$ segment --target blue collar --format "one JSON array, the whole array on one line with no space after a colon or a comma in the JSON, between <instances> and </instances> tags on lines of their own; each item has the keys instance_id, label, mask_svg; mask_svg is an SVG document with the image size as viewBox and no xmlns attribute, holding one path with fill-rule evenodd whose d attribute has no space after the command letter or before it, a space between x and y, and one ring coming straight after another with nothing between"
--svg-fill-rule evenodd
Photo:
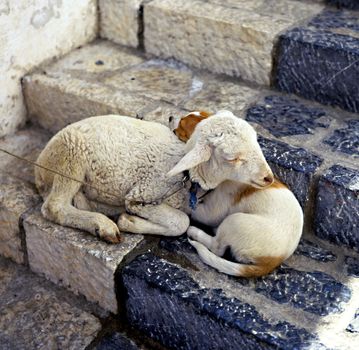
<instances>
[{"instance_id":1,"label":"blue collar","mask_svg":"<svg viewBox=\"0 0 359 350\"><path fill-rule=\"evenodd\" d=\"M189 190L190 194L189 203L189 207L193 210L195 210L197 208L198 200L197 193L200 186L198 183L192 182L191 181L191 186Z\"/></svg>"}]
</instances>

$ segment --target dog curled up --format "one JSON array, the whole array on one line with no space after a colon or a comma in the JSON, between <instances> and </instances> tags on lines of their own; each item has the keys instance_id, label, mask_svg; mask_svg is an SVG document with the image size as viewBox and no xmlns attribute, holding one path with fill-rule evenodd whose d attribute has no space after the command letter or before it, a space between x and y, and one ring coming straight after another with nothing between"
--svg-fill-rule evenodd
<instances>
[{"instance_id":1,"label":"dog curled up","mask_svg":"<svg viewBox=\"0 0 359 350\"><path fill-rule=\"evenodd\" d=\"M265 275L271 272L285 260L292 255L298 244L302 233L303 223L303 212L296 198L286 185L275 179L270 179L265 183L258 183L244 177L236 181L225 181L218 186L201 201L192 213L192 218L197 221L216 228L216 235L212 237L199 228L190 225L187 231L190 243L197 251L202 261L221 272L234 276L249 277L257 277ZM182 141L186 142L198 124L208 117L209 113L193 112L181 119L175 133ZM241 151L227 158L227 162L234 165L245 165L252 158L251 149ZM228 261L222 257L228 247L237 262ZM251 133L256 134L252 128Z\"/></svg>"}]
</instances>

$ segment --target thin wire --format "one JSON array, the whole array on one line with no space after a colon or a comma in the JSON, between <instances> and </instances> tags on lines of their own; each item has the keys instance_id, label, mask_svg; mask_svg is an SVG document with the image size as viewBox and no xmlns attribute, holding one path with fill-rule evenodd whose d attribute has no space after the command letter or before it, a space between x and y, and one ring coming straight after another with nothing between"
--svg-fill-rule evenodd
<instances>
[{"instance_id":1,"label":"thin wire","mask_svg":"<svg viewBox=\"0 0 359 350\"><path fill-rule=\"evenodd\" d=\"M103 190L95 186L89 184L77 179L52 169L46 167L35 162L22 157L1 148L0 147L0 151L1 151L7 154L20 160L28 163L32 165L43 169L50 172L68 179L79 183L83 185L101 192L109 196L114 197L114 195ZM170 197L178 192L182 189L184 188L185 184L189 179L186 175L181 181L181 186L172 193L168 195L169 190L165 193L163 197L159 199L157 199L149 203L143 202L141 203L146 204L152 204L161 201L165 198L166 198Z\"/></svg>"}]
</instances>

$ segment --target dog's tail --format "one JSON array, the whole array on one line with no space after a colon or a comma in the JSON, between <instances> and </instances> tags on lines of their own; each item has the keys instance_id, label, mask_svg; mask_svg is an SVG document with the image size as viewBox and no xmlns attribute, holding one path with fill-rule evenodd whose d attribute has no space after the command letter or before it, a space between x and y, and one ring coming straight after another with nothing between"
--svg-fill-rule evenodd
<instances>
[{"instance_id":1,"label":"dog's tail","mask_svg":"<svg viewBox=\"0 0 359 350\"><path fill-rule=\"evenodd\" d=\"M223 273L234 276L241 277L259 277L267 274L274 270L278 266L286 259L283 257L260 257L256 258L253 265L237 263L229 261L221 257L219 257L212 252L206 247L202 244L196 241L189 239L190 244L196 249L202 261L208 265L214 268Z\"/></svg>"}]
</instances>

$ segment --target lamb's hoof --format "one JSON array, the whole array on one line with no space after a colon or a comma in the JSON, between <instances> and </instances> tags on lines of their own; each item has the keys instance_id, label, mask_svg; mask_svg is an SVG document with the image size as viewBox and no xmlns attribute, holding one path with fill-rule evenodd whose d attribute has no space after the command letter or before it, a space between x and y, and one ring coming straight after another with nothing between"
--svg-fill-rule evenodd
<instances>
[{"instance_id":1,"label":"lamb's hoof","mask_svg":"<svg viewBox=\"0 0 359 350\"><path fill-rule=\"evenodd\" d=\"M122 236L121 238L120 232L116 224L110 220L107 221L105 225L102 223L98 223L97 226L99 226L95 229L95 233L97 237L106 241L106 242L116 244L121 242L122 240Z\"/></svg>"},{"instance_id":2,"label":"lamb's hoof","mask_svg":"<svg viewBox=\"0 0 359 350\"><path fill-rule=\"evenodd\" d=\"M120 216L117 223L118 227L121 231L130 232L131 232L131 229L130 229L133 225L134 221L132 216L125 213L124 213L120 215Z\"/></svg>"},{"instance_id":3,"label":"lamb's hoof","mask_svg":"<svg viewBox=\"0 0 359 350\"><path fill-rule=\"evenodd\" d=\"M187 230L187 233L188 237L192 239L197 241L200 234L200 230L197 228L193 226L189 226Z\"/></svg>"}]
</instances>

